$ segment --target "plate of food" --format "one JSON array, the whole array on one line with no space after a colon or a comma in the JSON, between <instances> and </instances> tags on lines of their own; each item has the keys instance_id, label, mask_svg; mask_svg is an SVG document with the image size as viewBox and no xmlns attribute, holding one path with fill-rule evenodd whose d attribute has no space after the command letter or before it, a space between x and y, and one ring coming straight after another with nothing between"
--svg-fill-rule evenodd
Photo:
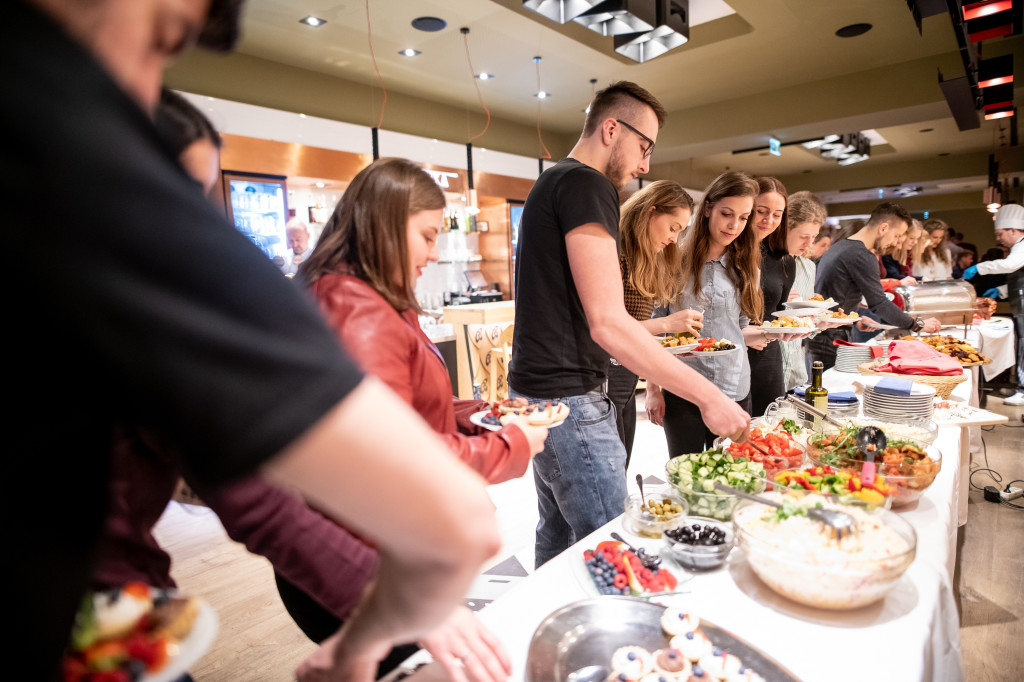
<instances>
[{"instance_id":1,"label":"plate of food","mask_svg":"<svg viewBox=\"0 0 1024 682\"><path fill-rule=\"evenodd\" d=\"M826 299L816 294L807 300L796 300L785 302L787 307L799 308L804 307L822 308L826 309L834 307L838 303L830 297Z\"/></svg>"},{"instance_id":2,"label":"plate of food","mask_svg":"<svg viewBox=\"0 0 1024 682\"><path fill-rule=\"evenodd\" d=\"M660 339L662 347L672 354L681 354L697 347L699 339L691 333L676 333L665 336Z\"/></svg>"},{"instance_id":3,"label":"plate of food","mask_svg":"<svg viewBox=\"0 0 1024 682\"><path fill-rule=\"evenodd\" d=\"M217 613L204 601L195 597L183 596L174 591L162 590L140 583L129 583L120 589L87 594L77 615L72 634L72 644L64 659L64 680L78 682L119 679L110 675L123 673L123 679L141 682L171 682L180 678L205 654L215 639L218 629Z\"/></svg>"},{"instance_id":4,"label":"plate of food","mask_svg":"<svg viewBox=\"0 0 1024 682\"><path fill-rule=\"evenodd\" d=\"M860 319L860 315L855 312L845 313L840 309L835 311L825 310L820 312L816 315L817 319L834 324L852 324Z\"/></svg>"},{"instance_id":5,"label":"plate of food","mask_svg":"<svg viewBox=\"0 0 1024 682\"><path fill-rule=\"evenodd\" d=\"M575 602L560 608L544 619L532 636L526 663L526 682L549 682L553 680L718 680L722 679L776 682L796 682L797 678L772 658L743 640L705 620L689 606L673 604L667 607L658 603L624 597L600 597Z\"/></svg>"},{"instance_id":6,"label":"plate of food","mask_svg":"<svg viewBox=\"0 0 1024 682\"><path fill-rule=\"evenodd\" d=\"M513 398L493 403L490 410L481 410L470 415L471 423L493 431L499 430L519 416L527 416L531 425L554 427L562 424L569 414L568 406L560 402L553 403L549 401L532 403L522 398Z\"/></svg>"},{"instance_id":7,"label":"plate of food","mask_svg":"<svg viewBox=\"0 0 1024 682\"><path fill-rule=\"evenodd\" d=\"M817 327L805 318L800 318L784 315L773 321L766 321L760 325L760 329L766 333L773 334L788 334L810 332L816 331Z\"/></svg>"},{"instance_id":8,"label":"plate of food","mask_svg":"<svg viewBox=\"0 0 1024 682\"><path fill-rule=\"evenodd\" d=\"M775 311L770 314L774 317L781 317L785 316L796 317L809 317L818 315L823 309L814 307L791 307L780 311Z\"/></svg>"},{"instance_id":9,"label":"plate of food","mask_svg":"<svg viewBox=\"0 0 1024 682\"><path fill-rule=\"evenodd\" d=\"M610 539L598 543L595 548L584 550L579 560L574 560L574 571L587 592L593 596L628 596L645 598L676 591L681 576L684 581L690 578L669 559L658 554L655 550L657 544L646 547L642 541L628 545L624 542Z\"/></svg>"},{"instance_id":10,"label":"plate of food","mask_svg":"<svg viewBox=\"0 0 1024 682\"><path fill-rule=\"evenodd\" d=\"M702 337L698 342L695 347L685 353L686 357L698 357L722 355L732 353L738 350L738 346L727 339L718 340L713 337Z\"/></svg>"},{"instance_id":11,"label":"plate of food","mask_svg":"<svg viewBox=\"0 0 1024 682\"><path fill-rule=\"evenodd\" d=\"M959 361L962 366L978 366L990 363L990 359L980 353L975 347L963 340L948 335L920 336L904 336L899 340L915 340L920 341L930 346L935 350Z\"/></svg>"}]
</instances>

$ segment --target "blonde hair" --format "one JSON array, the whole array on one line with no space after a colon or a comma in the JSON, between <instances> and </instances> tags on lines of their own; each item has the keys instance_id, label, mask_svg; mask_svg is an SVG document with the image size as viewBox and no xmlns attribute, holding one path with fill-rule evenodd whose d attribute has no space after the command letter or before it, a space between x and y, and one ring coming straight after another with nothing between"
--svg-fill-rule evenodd
<instances>
[{"instance_id":1,"label":"blonde hair","mask_svg":"<svg viewBox=\"0 0 1024 682\"><path fill-rule=\"evenodd\" d=\"M620 227L621 251L627 265L629 285L645 297L654 299L656 303L668 303L678 294L677 284L681 274L680 251L674 242L658 252L649 238L650 221L657 215L671 214L682 209L693 211L694 201L681 185L673 181L660 180L647 185L627 199L621 210Z\"/></svg>"},{"instance_id":2,"label":"blonde hair","mask_svg":"<svg viewBox=\"0 0 1024 682\"><path fill-rule=\"evenodd\" d=\"M917 244L913 247L908 249L905 244L916 234L920 237L920 234L923 230L923 226L920 220L913 219L907 230L904 241L902 246L894 246L888 250L887 254L891 256L901 265L906 265L908 256L912 254L916 263L918 255L923 251L922 242L928 241L919 238Z\"/></svg>"},{"instance_id":3,"label":"blonde hair","mask_svg":"<svg viewBox=\"0 0 1024 682\"><path fill-rule=\"evenodd\" d=\"M794 226L806 223L814 224L821 228L827 220L827 211L820 197L806 190L793 193L789 196L787 208L789 223Z\"/></svg>"},{"instance_id":4,"label":"blonde hair","mask_svg":"<svg viewBox=\"0 0 1024 682\"><path fill-rule=\"evenodd\" d=\"M948 224L944 221L940 219L930 219L924 222L923 227L928 236L928 239L922 239L925 245L922 251L920 261L915 260L915 263L927 264L937 260L947 265L951 264L950 251L947 246L948 238ZM942 229L942 239L937 247L932 247L930 240L931 232Z\"/></svg>"},{"instance_id":5,"label":"blonde hair","mask_svg":"<svg viewBox=\"0 0 1024 682\"><path fill-rule=\"evenodd\" d=\"M423 211L443 209L446 204L443 192L435 181L420 167L408 160L396 158L381 158L360 171L349 185L324 228L317 244L309 258L299 266L298 276L310 286L325 275L346 270L372 287L398 311L419 310L414 291L415 282L409 272L408 238L407 234L409 217Z\"/></svg>"}]
</instances>

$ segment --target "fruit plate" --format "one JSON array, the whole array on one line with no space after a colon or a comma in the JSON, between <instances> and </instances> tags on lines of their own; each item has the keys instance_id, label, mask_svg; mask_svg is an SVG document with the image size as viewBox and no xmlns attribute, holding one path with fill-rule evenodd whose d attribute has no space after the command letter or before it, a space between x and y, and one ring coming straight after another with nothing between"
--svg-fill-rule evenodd
<instances>
[{"instance_id":1,"label":"fruit plate","mask_svg":"<svg viewBox=\"0 0 1024 682\"><path fill-rule=\"evenodd\" d=\"M492 410L483 410L471 414L469 418L471 423L486 429L493 431L498 431L503 428L503 426L488 423L483 421L483 417L489 414ZM545 425L550 429L559 426L566 420L563 419L555 423Z\"/></svg>"},{"instance_id":2,"label":"fruit plate","mask_svg":"<svg viewBox=\"0 0 1024 682\"><path fill-rule=\"evenodd\" d=\"M188 636L178 644L177 654L172 656L164 667L158 671L146 675L141 678L139 682L174 682L181 677L202 658L215 640L219 627L218 618L213 608L200 598L199 603L199 611L192 629Z\"/></svg>"},{"instance_id":3,"label":"fruit plate","mask_svg":"<svg viewBox=\"0 0 1024 682\"><path fill-rule=\"evenodd\" d=\"M665 607L659 604L633 598L609 596L582 600L566 605L547 616L534 633L528 650L525 676L526 682L546 682L577 679L573 674L591 666L609 667L613 653L623 646L640 646L651 652L668 646L668 639L659 623ZM742 639L706 620L700 620L699 629L715 646L740 658L743 665L754 671L768 682L797 682L798 678L775 660Z\"/></svg>"},{"instance_id":4,"label":"fruit plate","mask_svg":"<svg viewBox=\"0 0 1024 682\"><path fill-rule=\"evenodd\" d=\"M638 599L645 599L686 591L685 584L692 579L692 573L688 572L663 550L664 546L662 538L638 538L635 534L627 532L625 537L634 548L642 548L650 554L656 554L662 558L661 568L667 569L677 581L674 588L656 591L645 591L641 594L632 596ZM572 571L588 596L598 597L621 596L623 595L606 595L602 594L590 573L583 552L585 550L593 550L602 543L596 543L594 547L587 547L577 553L570 562Z\"/></svg>"},{"instance_id":5,"label":"fruit plate","mask_svg":"<svg viewBox=\"0 0 1024 682\"><path fill-rule=\"evenodd\" d=\"M691 358L699 358L709 356L714 356L730 354L739 350L739 346L735 346L729 349L710 351L694 351L686 354L684 357L688 359Z\"/></svg>"}]
</instances>

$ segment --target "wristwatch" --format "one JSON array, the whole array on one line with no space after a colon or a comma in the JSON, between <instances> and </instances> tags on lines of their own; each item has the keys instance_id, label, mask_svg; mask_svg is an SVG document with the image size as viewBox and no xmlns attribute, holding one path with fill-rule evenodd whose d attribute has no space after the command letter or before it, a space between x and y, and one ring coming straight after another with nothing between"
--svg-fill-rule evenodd
<instances>
[{"instance_id":1,"label":"wristwatch","mask_svg":"<svg viewBox=\"0 0 1024 682\"><path fill-rule=\"evenodd\" d=\"M914 332L918 332L923 328L924 324L924 318L920 316L914 318L914 321L910 331Z\"/></svg>"}]
</instances>

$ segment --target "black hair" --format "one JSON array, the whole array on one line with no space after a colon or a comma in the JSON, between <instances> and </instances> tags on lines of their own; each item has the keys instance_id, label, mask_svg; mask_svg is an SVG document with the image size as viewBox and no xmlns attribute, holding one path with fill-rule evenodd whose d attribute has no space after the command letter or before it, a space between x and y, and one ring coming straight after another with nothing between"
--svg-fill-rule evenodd
<instances>
[{"instance_id":1,"label":"black hair","mask_svg":"<svg viewBox=\"0 0 1024 682\"><path fill-rule=\"evenodd\" d=\"M194 142L200 139L207 139L219 149L222 145L222 140L220 135L209 121L200 111L181 95L165 87L161 92L161 98L154 119L154 123L160 135L175 155L179 155Z\"/></svg>"},{"instance_id":2,"label":"black hair","mask_svg":"<svg viewBox=\"0 0 1024 682\"><path fill-rule=\"evenodd\" d=\"M198 40L198 44L207 49L219 52L228 52L234 49L240 35L240 20L241 6L245 0L211 0L210 7L207 15L207 19L202 28Z\"/></svg>"}]
</instances>

